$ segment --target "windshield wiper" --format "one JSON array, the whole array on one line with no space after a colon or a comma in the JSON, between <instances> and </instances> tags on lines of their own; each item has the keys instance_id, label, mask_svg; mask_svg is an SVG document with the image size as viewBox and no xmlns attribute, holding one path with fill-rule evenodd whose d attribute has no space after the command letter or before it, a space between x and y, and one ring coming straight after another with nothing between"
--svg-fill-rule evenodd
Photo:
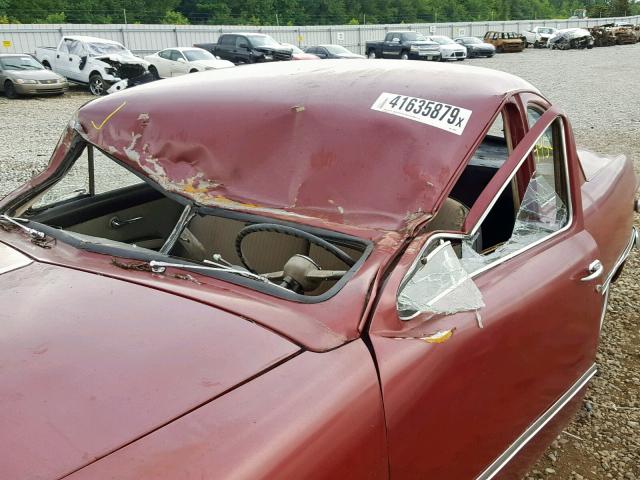
<instances>
[{"instance_id":1,"label":"windshield wiper","mask_svg":"<svg viewBox=\"0 0 640 480\"><path fill-rule=\"evenodd\" d=\"M192 264L167 262L152 260L148 263L153 273L164 273L167 268L178 268L216 272L225 272L232 273L256 280L265 283L274 283L264 276L253 273L245 269L239 267L229 266L216 262L205 260L206 263L209 263L213 266L196 265Z\"/></svg>"},{"instance_id":2,"label":"windshield wiper","mask_svg":"<svg viewBox=\"0 0 640 480\"><path fill-rule=\"evenodd\" d=\"M29 222L30 220L17 217L10 217L5 214L0 215L0 220L3 220L13 225L18 227L24 231L32 238L36 240L43 240L47 237L45 233L35 229L23 225L18 222Z\"/></svg>"}]
</instances>

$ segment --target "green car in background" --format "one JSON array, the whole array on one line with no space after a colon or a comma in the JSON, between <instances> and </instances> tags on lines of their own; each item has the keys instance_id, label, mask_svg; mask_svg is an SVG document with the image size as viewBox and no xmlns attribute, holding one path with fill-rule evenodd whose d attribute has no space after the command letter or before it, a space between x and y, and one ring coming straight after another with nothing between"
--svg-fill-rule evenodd
<instances>
[{"instance_id":1,"label":"green car in background","mask_svg":"<svg viewBox=\"0 0 640 480\"><path fill-rule=\"evenodd\" d=\"M63 94L68 88L68 83L65 78L47 69L35 59L31 56L27 54L0 54L0 91L3 91L7 98L13 99L21 95L56 95Z\"/></svg>"}]
</instances>

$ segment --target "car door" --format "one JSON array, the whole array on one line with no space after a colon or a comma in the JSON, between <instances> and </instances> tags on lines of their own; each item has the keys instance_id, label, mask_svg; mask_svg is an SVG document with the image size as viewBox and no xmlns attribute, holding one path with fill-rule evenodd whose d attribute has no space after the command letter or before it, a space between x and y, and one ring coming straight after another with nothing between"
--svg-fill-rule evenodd
<instances>
[{"instance_id":1,"label":"car door","mask_svg":"<svg viewBox=\"0 0 640 480\"><path fill-rule=\"evenodd\" d=\"M158 71L159 76L163 78L171 77L171 71L170 67L171 63L170 57L172 49L166 49L159 52L157 57L154 61L154 65L155 65Z\"/></svg>"},{"instance_id":2,"label":"car door","mask_svg":"<svg viewBox=\"0 0 640 480\"><path fill-rule=\"evenodd\" d=\"M72 39L66 39L65 42L69 53L64 53L60 52L60 65L65 71L64 75L70 79L85 83L88 83L89 79L89 69L81 68L81 64L85 68L86 60L82 61L83 57L88 58L88 51L85 44L81 41Z\"/></svg>"},{"instance_id":3,"label":"car door","mask_svg":"<svg viewBox=\"0 0 640 480\"><path fill-rule=\"evenodd\" d=\"M174 50L172 49L170 53L170 64L171 76L178 76L183 75L189 72L190 67L186 59L182 53L178 50Z\"/></svg>"},{"instance_id":4,"label":"car door","mask_svg":"<svg viewBox=\"0 0 640 480\"><path fill-rule=\"evenodd\" d=\"M387 279L370 326L370 338L379 369L387 425L391 478L488 479L499 473L518 475L517 451L536 446L536 433L555 416L567 414L563 407L577 395L595 372L594 363L602 301L596 290L597 270L591 267L598 254L595 240L583 229L578 174L574 159L568 159L564 142L569 126L556 110L547 111L535 124L483 190L467 214L462 233L438 233L415 240ZM502 201L514 206L512 216L492 225L509 225L506 242L481 227Z\"/></svg>"},{"instance_id":5,"label":"car door","mask_svg":"<svg viewBox=\"0 0 640 480\"><path fill-rule=\"evenodd\" d=\"M382 47L382 58L395 58L400 55L401 47L401 36L399 33L395 33L391 32L386 35L385 40Z\"/></svg>"}]
</instances>

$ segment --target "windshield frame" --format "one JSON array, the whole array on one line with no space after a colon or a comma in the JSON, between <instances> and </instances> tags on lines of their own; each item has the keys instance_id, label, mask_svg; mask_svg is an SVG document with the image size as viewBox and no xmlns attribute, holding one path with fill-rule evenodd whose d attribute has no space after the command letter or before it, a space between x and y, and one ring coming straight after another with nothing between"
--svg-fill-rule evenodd
<instances>
[{"instance_id":1,"label":"windshield frame","mask_svg":"<svg viewBox=\"0 0 640 480\"><path fill-rule=\"evenodd\" d=\"M216 60L215 56L209 52L203 49L191 48L193 49L185 49L181 51L185 58L190 62L205 61L212 60ZM190 54L194 53L197 55L203 55L205 58L191 58Z\"/></svg>"},{"instance_id":2,"label":"windshield frame","mask_svg":"<svg viewBox=\"0 0 640 480\"><path fill-rule=\"evenodd\" d=\"M63 179L87 147L92 147L119 166L126 169L143 180L144 184L138 184L124 188L140 188L145 184L184 207L183 211L167 241L178 236L188 225L194 214L217 216L242 221L248 223L272 223L297 228L330 241L336 241L361 250L361 254L352 267L348 268L345 274L323 293L315 296L306 296L284 288L272 282L266 283L228 271L205 271L200 268L206 264L182 258L165 253L101 237L79 234L49 225L31 218L24 218L24 225L42 232L47 236L81 250L120 259L147 262L153 261L179 263L185 266L174 268L217 279L275 297L295 302L309 304L321 303L337 295L360 269L370 256L374 248L373 242L368 239L305 224L287 221L275 218L216 207L201 205L178 194L168 191L152 179L133 169L96 145L86 140L80 132L71 126L65 134L73 132L62 161L48 177L11 201L0 210L0 214L5 214L11 217L22 217L28 210L28 205L40 195ZM69 201L79 200L86 201L110 192L92 197L74 198L52 206L44 210L64 208ZM35 218L44 211L36 211ZM189 263L197 268L189 270Z\"/></svg>"},{"instance_id":3,"label":"windshield frame","mask_svg":"<svg viewBox=\"0 0 640 480\"><path fill-rule=\"evenodd\" d=\"M18 72L28 71L32 71L45 70L45 68L38 60L31 56L26 54L23 55L0 56L0 69L2 70ZM9 59L17 59L15 60L28 59L32 64L28 66L38 67L36 68L7 68L7 65L4 61ZM16 67L16 65L9 65L12 67Z\"/></svg>"}]
</instances>

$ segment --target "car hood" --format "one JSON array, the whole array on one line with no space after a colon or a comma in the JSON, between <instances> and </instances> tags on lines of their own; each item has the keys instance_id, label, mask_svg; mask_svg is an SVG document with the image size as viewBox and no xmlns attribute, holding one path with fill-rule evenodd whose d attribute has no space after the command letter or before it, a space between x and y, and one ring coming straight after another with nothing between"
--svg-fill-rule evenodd
<instances>
[{"instance_id":1,"label":"car hood","mask_svg":"<svg viewBox=\"0 0 640 480\"><path fill-rule=\"evenodd\" d=\"M31 262L21 254L0 242L0 426L0 448L8 454L0 456L0 470L3 478L55 479L78 469L157 429L234 388L296 353L300 348L278 335L247 320L210 306L147 287L69 268Z\"/></svg>"},{"instance_id":2,"label":"car hood","mask_svg":"<svg viewBox=\"0 0 640 480\"><path fill-rule=\"evenodd\" d=\"M24 70L20 71L6 70L4 72L5 75L11 78L18 78L36 80L57 80L62 78L57 74L49 70L44 69L42 70Z\"/></svg>"},{"instance_id":3,"label":"car hood","mask_svg":"<svg viewBox=\"0 0 640 480\"><path fill-rule=\"evenodd\" d=\"M192 61L191 63L197 66L200 66L206 68L220 69L233 67L235 66L232 62L225 60L211 59L213 60L204 60Z\"/></svg>"},{"instance_id":4,"label":"car hood","mask_svg":"<svg viewBox=\"0 0 640 480\"><path fill-rule=\"evenodd\" d=\"M116 63L123 64L135 64L149 67L149 62L142 58L140 58L130 54L110 54L108 55L101 55L93 57L96 59L112 65Z\"/></svg>"},{"instance_id":5,"label":"car hood","mask_svg":"<svg viewBox=\"0 0 640 480\"><path fill-rule=\"evenodd\" d=\"M443 44L445 45L440 45L440 49L443 51L466 51L466 47L463 46L458 44Z\"/></svg>"}]
</instances>

